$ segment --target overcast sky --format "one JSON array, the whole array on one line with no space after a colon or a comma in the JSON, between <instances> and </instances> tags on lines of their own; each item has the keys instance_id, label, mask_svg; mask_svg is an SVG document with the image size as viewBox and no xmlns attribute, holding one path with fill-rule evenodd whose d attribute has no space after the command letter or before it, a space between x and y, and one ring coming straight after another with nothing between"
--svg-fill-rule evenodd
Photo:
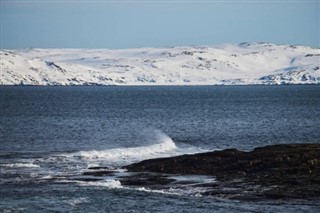
<instances>
[{"instance_id":1,"label":"overcast sky","mask_svg":"<svg viewBox=\"0 0 320 213\"><path fill-rule=\"evenodd\" d=\"M56 1L44 0L36 1L26 0L22 1L6 0L1 0L1 48L27 48L31 47L46 48L124 48L147 47L160 47L182 45L215 45L227 43L254 42L262 41L280 44L300 44L315 47L320 47L320 1L239 1L149 1L66 1L60 0Z\"/></svg>"}]
</instances>

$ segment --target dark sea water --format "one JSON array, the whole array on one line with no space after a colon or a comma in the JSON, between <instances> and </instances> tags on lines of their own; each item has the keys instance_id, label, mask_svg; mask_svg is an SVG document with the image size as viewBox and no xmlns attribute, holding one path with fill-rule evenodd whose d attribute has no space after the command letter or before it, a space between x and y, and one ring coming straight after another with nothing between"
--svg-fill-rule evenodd
<instances>
[{"instance_id":1,"label":"dark sea water","mask_svg":"<svg viewBox=\"0 0 320 213\"><path fill-rule=\"evenodd\" d=\"M138 87L10 87L0 86L1 110L0 125L1 131L0 164L1 168L0 179L0 211L5 212L319 212L319 201L287 200L249 202L202 196L194 189L186 189L150 190L144 187L123 187L117 179L107 178L102 181L80 181L75 179L92 166L106 166L117 169L124 165L145 159L228 148L237 148L241 150L250 150L258 146L283 143L320 143L320 85L292 85L288 86L244 86Z\"/></svg>"}]
</instances>

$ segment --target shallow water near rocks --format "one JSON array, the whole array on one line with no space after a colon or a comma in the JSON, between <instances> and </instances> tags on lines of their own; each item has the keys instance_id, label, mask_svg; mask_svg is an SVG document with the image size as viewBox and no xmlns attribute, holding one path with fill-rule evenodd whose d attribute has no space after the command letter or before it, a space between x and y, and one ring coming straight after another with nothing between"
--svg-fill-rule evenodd
<instances>
[{"instance_id":1,"label":"shallow water near rocks","mask_svg":"<svg viewBox=\"0 0 320 213\"><path fill-rule=\"evenodd\" d=\"M114 176L94 177L98 180L80 180L91 177L82 175L92 167L104 167L118 170L121 166L144 159L229 148L236 148L242 150L250 150L258 146L282 143L320 143L320 85L292 85L288 86L203 86L181 87L21 87L0 87L1 103L0 197L0 210L6 212L48 212L52 211L67 212L248 212L316 212L320 209L319 200L271 200L255 202L251 201L239 201L211 196L200 196L201 187L188 187L161 189L150 189L146 187L138 187L122 186ZM185 177L175 176L176 182L214 182L214 178L193 176ZM118 174L127 175L121 169Z\"/></svg>"}]
</instances>

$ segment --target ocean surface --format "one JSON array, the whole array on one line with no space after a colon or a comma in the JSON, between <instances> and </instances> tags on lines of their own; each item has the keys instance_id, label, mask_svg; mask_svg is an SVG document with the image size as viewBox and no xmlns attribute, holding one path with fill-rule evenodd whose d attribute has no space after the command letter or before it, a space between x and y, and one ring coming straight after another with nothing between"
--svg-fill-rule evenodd
<instances>
[{"instance_id":1,"label":"ocean surface","mask_svg":"<svg viewBox=\"0 0 320 213\"><path fill-rule=\"evenodd\" d=\"M48 87L18 86L0 86L1 109L0 126L1 130L0 159L0 212L7 212L228 212L320 212L320 202L312 200L273 200L254 202L246 202L214 197L202 196L195 188L151 190L146 187L133 187L123 186L116 178L108 177L99 181L81 181L83 172L94 166L105 166L123 172L119 167L145 159L231 148L250 150L258 146L283 143L320 143L320 85L285 85L280 86L184 86L108 87L80 86L76 87L62 86Z\"/></svg>"}]
</instances>

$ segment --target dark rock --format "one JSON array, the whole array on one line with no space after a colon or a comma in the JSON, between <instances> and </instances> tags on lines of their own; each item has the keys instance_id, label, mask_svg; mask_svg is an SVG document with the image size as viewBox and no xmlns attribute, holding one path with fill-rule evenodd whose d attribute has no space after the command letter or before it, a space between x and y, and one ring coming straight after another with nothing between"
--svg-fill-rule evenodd
<instances>
[{"instance_id":1,"label":"dark rock","mask_svg":"<svg viewBox=\"0 0 320 213\"><path fill-rule=\"evenodd\" d=\"M101 181L104 179L95 178L91 178L87 177L89 178L81 177L77 177L79 178L70 178L73 180L87 182L96 182Z\"/></svg>"},{"instance_id":2,"label":"dark rock","mask_svg":"<svg viewBox=\"0 0 320 213\"><path fill-rule=\"evenodd\" d=\"M318 56L319 58L320 54L306 54L305 57L314 57Z\"/></svg>"},{"instance_id":3,"label":"dark rock","mask_svg":"<svg viewBox=\"0 0 320 213\"><path fill-rule=\"evenodd\" d=\"M109 176L115 173L112 171L86 171L88 172L83 172L83 175L98 176L107 176L105 175Z\"/></svg>"},{"instance_id":4,"label":"dark rock","mask_svg":"<svg viewBox=\"0 0 320 213\"><path fill-rule=\"evenodd\" d=\"M110 170L110 168L108 167L96 166L94 167L90 167L87 169L94 170Z\"/></svg>"},{"instance_id":5,"label":"dark rock","mask_svg":"<svg viewBox=\"0 0 320 213\"><path fill-rule=\"evenodd\" d=\"M164 180L167 178L162 174L199 175L207 175L216 177L218 182L213 185L208 184L208 191L203 194L208 195L217 195L231 198L245 196L248 200L250 197L259 198L269 198L273 199L286 198L303 198L320 197L320 144L287 144L283 145L275 145L256 148L252 151L248 152L233 149L173 157L147 160L123 167L130 172L153 172L158 174L157 176L144 178L128 178L122 181L123 184L138 185L167 184L172 182L172 180ZM234 190L225 190L231 188Z\"/></svg>"},{"instance_id":6,"label":"dark rock","mask_svg":"<svg viewBox=\"0 0 320 213\"><path fill-rule=\"evenodd\" d=\"M164 185L173 182L174 180L167 177L169 176L161 174L153 173L137 173L137 174L125 177L120 178L120 181L122 185L126 185L143 186L148 186L154 188L159 185Z\"/></svg>"}]
</instances>

